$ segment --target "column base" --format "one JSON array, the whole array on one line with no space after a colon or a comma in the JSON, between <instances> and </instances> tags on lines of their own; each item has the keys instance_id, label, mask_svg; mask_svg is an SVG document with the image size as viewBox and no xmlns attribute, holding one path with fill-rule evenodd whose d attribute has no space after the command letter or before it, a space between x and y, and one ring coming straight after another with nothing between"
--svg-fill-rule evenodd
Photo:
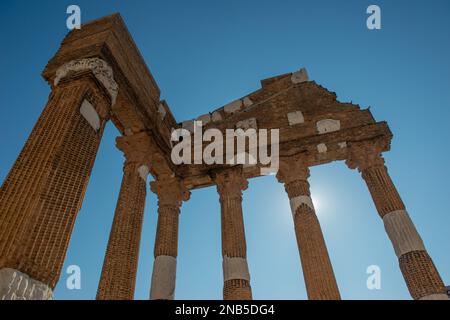
<instances>
[{"instance_id":1,"label":"column base","mask_svg":"<svg viewBox=\"0 0 450 320\"><path fill-rule=\"evenodd\" d=\"M51 300L53 296L52 289L47 285L37 280L31 278L27 275L17 270L9 268L0 269L0 300Z\"/></svg>"}]
</instances>

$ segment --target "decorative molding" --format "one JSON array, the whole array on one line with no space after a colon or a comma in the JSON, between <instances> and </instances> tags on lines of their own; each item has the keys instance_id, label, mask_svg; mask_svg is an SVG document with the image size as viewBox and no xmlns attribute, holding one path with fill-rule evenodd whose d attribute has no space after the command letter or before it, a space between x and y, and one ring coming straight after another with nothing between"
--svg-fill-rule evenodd
<instances>
[{"instance_id":1,"label":"decorative molding","mask_svg":"<svg viewBox=\"0 0 450 320\"><path fill-rule=\"evenodd\" d=\"M114 79L113 72L112 68L103 60L99 58L89 58L83 59L73 60L65 64L58 68L55 74L54 85L57 86L61 80L69 75L69 74L82 71L90 70L101 84L103 85L108 92L111 98L111 105L115 104L117 97L119 88L118 85Z\"/></svg>"},{"instance_id":2,"label":"decorative molding","mask_svg":"<svg viewBox=\"0 0 450 320\"><path fill-rule=\"evenodd\" d=\"M382 156L381 157L381 152L387 149L387 144L390 143L383 139L379 139L375 140L369 140L354 142L347 142L348 151L348 157L346 161L347 166L351 169L357 169L361 172L367 169L378 166L384 166L384 160Z\"/></svg>"},{"instance_id":3,"label":"decorative molding","mask_svg":"<svg viewBox=\"0 0 450 320\"><path fill-rule=\"evenodd\" d=\"M176 177L172 176L162 176L153 181L150 183L151 191L157 194L159 207L164 206L176 207L178 210L181 206L183 201L189 200L191 194L189 190L185 187L182 180Z\"/></svg>"},{"instance_id":4,"label":"decorative molding","mask_svg":"<svg viewBox=\"0 0 450 320\"><path fill-rule=\"evenodd\" d=\"M279 157L279 169L276 176L279 182L286 184L299 180L307 180L310 174L308 163L308 156L303 153L287 157Z\"/></svg>"},{"instance_id":5,"label":"decorative molding","mask_svg":"<svg viewBox=\"0 0 450 320\"><path fill-rule=\"evenodd\" d=\"M242 172L242 167L234 167L227 170L216 173L213 174L213 179L217 186L217 190L219 194L221 200L229 198L242 197L242 191L248 189L248 181L244 176Z\"/></svg>"}]
</instances>

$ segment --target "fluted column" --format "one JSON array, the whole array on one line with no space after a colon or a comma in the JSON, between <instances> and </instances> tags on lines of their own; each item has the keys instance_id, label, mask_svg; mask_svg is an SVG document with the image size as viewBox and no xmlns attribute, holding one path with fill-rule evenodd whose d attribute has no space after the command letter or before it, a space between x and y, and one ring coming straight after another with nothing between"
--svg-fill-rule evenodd
<instances>
[{"instance_id":1,"label":"fluted column","mask_svg":"<svg viewBox=\"0 0 450 320\"><path fill-rule=\"evenodd\" d=\"M150 299L155 300L170 300L174 299L175 293L176 271L176 264L178 245L178 233L180 209L182 201L186 201L190 198L190 193L183 185L182 181L176 177L168 176L164 176L151 183L151 190L157 194L158 198L158 216L157 231L154 252L155 257L151 284Z\"/></svg>"},{"instance_id":2,"label":"fluted column","mask_svg":"<svg viewBox=\"0 0 450 320\"><path fill-rule=\"evenodd\" d=\"M125 139L121 137L117 139L117 146L124 152L126 159L124 166L124 172L119 197L116 208L113 224L111 230L100 280L97 295L97 300L132 300L134 295L139 254L139 250L145 203L146 191L146 183L149 170L149 165L145 154L137 143L133 147L128 144L120 143ZM131 141L133 136L126 138Z\"/></svg>"},{"instance_id":3,"label":"fluted column","mask_svg":"<svg viewBox=\"0 0 450 320\"><path fill-rule=\"evenodd\" d=\"M304 155L298 155L280 159L280 166L277 176L279 182L284 183L285 189L289 197L297 241L308 298L312 300L340 300L340 295L330 259L320 225L310 195L310 189L308 181L309 174L309 169Z\"/></svg>"},{"instance_id":4,"label":"fluted column","mask_svg":"<svg viewBox=\"0 0 450 320\"><path fill-rule=\"evenodd\" d=\"M242 174L241 168L235 167L216 174L215 173L214 178L220 198L221 210L222 245L223 267L224 284L223 291L224 300L252 300L252 292L250 284L250 277L246 255L246 245L244 225L242 210L242 191L247 189L248 183Z\"/></svg>"},{"instance_id":5,"label":"fluted column","mask_svg":"<svg viewBox=\"0 0 450 320\"><path fill-rule=\"evenodd\" d=\"M383 147L383 141L366 141L350 144L347 165L352 169L358 169L367 185L379 214L383 220L386 231L391 241L399 261L400 268L410 293L414 299L438 299L448 300L443 282L431 258L428 254L423 242L405 208L404 204L389 175L381 154Z\"/></svg>"},{"instance_id":6,"label":"fluted column","mask_svg":"<svg viewBox=\"0 0 450 320\"><path fill-rule=\"evenodd\" d=\"M117 95L117 85L114 81L111 68L102 60L94 58L71 62L77 68L71 71L66 64L58 70L48 102L14 165L9 173L0 190L0 299L45 299L50 298L60 274L75 219L81 205L111 106ZM101 72L101 82L94 78Z\"/></svg>"}]
</instances>

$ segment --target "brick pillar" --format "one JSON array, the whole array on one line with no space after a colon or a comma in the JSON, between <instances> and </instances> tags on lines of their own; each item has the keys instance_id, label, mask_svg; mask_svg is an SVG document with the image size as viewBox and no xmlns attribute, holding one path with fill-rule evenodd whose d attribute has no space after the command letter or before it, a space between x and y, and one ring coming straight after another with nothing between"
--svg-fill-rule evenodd
<instances>
[{"instance_id":1,"label":"brick pillar","mask_svg":"<svg viewBox=\"0 0 450 320\"><path fill-rule=\"evenodd\" d=\"M224 300L252 300L252 293L250 283L250 276L246 256L246 245L244 225L242 210L242 191L247 189L248 183L242 174L241 168L236 167L214 175L214 178L220 198L221 210L222 242L223 270L224 281L223 294Z\"/></svg>"},{"instance_id":2,"label":"brick pillar","mask_svg":"<svg viewBox=\"0 0 450 320\"><path fill-rule=\"evenodd\" d=\"M58 71L59 76L55 83L46 106L14 165L9 173L0 190L0 299L50 299L60 274L76 215L80 209L89 178L112 102L117 94L117 86L114 81L111 70L102 59L87 59L90 63L79 61L79 68L70 72ZM109 89L99 86L94 70L98 72L103 71L101 84L109 83Z\"/></svg>"},{"instance_id":3,"label":"brick pillar","mask_svg":"<svg viewBox=\"0 0 450 320\"><path fill-rule=\"evenodd\" d=\"M175 177L169 176L164 176L151 183L151 190L157 194L158 198L158 218L156 238L154 252L155 257L151 284L150 299L155 300L173 300L175 293L176 271L176 263L178 244L178 230L180 209L182 201L186 201L190 198L190 193L183 185L181 180Z\"/></svg>"},{"instance_id":4,"label":"brick pillar","mask_svg":"<svg viewBox=\"0 0 450 320\"><path fill-rule=\"evenodd\" d=\"M383 221L387 233L391 241L399 261L400 268L410 293L414 299L448 300L443 282L431 258L428 254L422 240L409 216L384 164L384 160L381 155L383 141L366 141L351 144L347 164L351 169L358 168L369 189L378 212Z\"/></svg>"},{"instance_id":5,"label":"brick pillar","mask_svg":"<svg viewBox=\"0 0 450 320\"><path fill-rule=\"evenodd\" d=\"M99 300L133 300L134 295L139 254L139 250L145 203L146 193L146 183L149 170L148 163L145 159L146 155L138 149L137 145L130 149L129 144L122 144L123 137L117 139L117 146L124 152L126 159L124 167L124 173L114 218L113 224L111 230L96 298ZM130 136L127 140L134 137Z\"/></svg>"},{"instance_id":6,"label":"brick pillar","mask_svg":"<svg viewBox=\"0 0 450 320\"><path fill-rule=\"evenodd\" d=\"M307 180L309 176L309 170L305 160L302 156L293 156L288 158L280 159L280 166L277 176L279 182L284 183L285 189L289 198L295 229L298 246L308 298L312 300L340 300L340 295L339 291L318 218L317 218L310 194L309 184Z\"/></svg>"}]
</instances>

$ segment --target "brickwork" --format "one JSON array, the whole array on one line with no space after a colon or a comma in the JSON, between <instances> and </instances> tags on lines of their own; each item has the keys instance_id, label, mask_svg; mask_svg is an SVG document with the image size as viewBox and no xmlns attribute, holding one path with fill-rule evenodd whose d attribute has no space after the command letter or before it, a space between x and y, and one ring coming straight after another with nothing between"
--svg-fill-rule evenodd
<instances>
[{"instance_id":1,"label":"brickwork","mask_svg":"<svg viewBox=\"0 0 450 320\"><path fill-rule=\"evenodd\" d=\"M100 114L109 107L109 101L89 77L66 82L55 88L44 111L4 184L1 190L0 208L2 206L0 242L3 260L1 266L17 269L33 278L42 282L53 288L59 276L76 216L80 208L103 132L106 118L102 120L101 128L96 132L81 114L79 109L82 101L87 100L98 109Z\"/></svg>"},{"instance_id":2,"label":"brickwork","mask_svg":"<svg viewBox=\"0 0 450 320\"><path fill-rule=\"evenodd\" d=\"M398 212L405 212L405 207L392 181L384 164L384 160L381 155L383 141L365 141L363 142L353 143L350 147L347 165L352 169L357 168L361 173L367 185L379 214L384 221L389 226L386 230L397 253L401 270L411 296L415 299L425 298L431 295L440 295L445 293L444 284L433 262L425 250L415 251L414 246L424 247L421 239L410 219L404 220L398 220L394 226L389 219L393 214L398 214Z\"/></svg>"},{"instance_id":3,"label":"brickwork","mask_svg":"<svg viewBox=\"0 0 450 320\"><path fill-rule=\"evenodd\" d=\"M124 173L121 187L104 262L97 294L97 300L133 300L134 294L139 254L139 250L146 195L146 181L139 175L139 169L142 164L133 162L127 160L124 167Z\"/></svg>"},{"instance_id":4,"label":"brickwork","mask_svg":"<svg viewBox=\"0 0 450 320\"><path fill-rule=\"evenodd\" d=\"M220 197L221 209L222 243L222 253L223 257L240 258L246 259L246 245L244 225L242 210L242 191L246 189L248 185L247 181L243 176L240 168L235 168L216 174L215 179L217 185L217 189ZM237 279L224 280L223 296L225 300L248 300L252 299L252 295L250 283L247 279Z\"/></svg>"},{"instance_id":5,"label":"brickwork","mask_svg":"<svg viewBox=\"0 0 450 320\"><path fill-rule=\"evenodd\" d=\"M184 187L181 182L177 178L169 177L165 177L151 183L151 188L158 196L158 221L156 239L154 252L155 256L162 255L177 257L178 239L178 226L180 209L182 202L189 199L190 194Z\"/></svg>"},{"instance_id":6,"label":"brickwork","mask_svg":"<svg viewBox=\"0 0 450 320\"><path fill-rule=\"evenodd\" d=\"M227 164L186 164L175 166L170 159L172 129L180 127L166 102L160 100L160 91L120 16L116 14L83 25L83 29L73 31L65 38L56 54L49 62L42 75L53 86L48 102L0 190L0 299L49 299L59 277L77 214L80 209L106 122L110 118L122 135L117 141L118 148L124 152L127 160L98 290L97 299L133 299L146 191L145 179L149 170L155 179L150 189L158 195L158 221L154 252L155 258L150 295L151 299L173 299L175 294L180 204L189 198L191 189L215 185L220 196L224 282L223 299L253 299L246 255L245 231L242 210L242 191L247 188L247 179L262 175L261 166L231 167ZM306 69L262 80L260 89L199 118L208 120L208 125L223 132L250 123L259 129L279 129L280 169L276 178L285 185L290 202L307 291L309 299L341 299L318 219L311 199L308 180L310 166L345 159L350 168L357 168L365 181L393 246L409 290L414 299L446 299L443 283L389 175L381 153L389 150L392 134L386 122L376 122L368 109L362 110L355 104L338 102L336 94L308 79Z\"/></svg>"},{"instance_id":7,"label":"brickwork","mask_svg":"<svg viewBox=\"0 0 450 320\"><path fill-rule=\"evenodd\" d=\"M293 199L300 197L310 198L309 184L307 180L309 176L309 171L304 155L299 155L280 160L280 169L277 175L278 180L285 184L285 188L291 202L295 230L308 297L311 300L337 300L341 298L327 249L320 225L314 209L309 202L299 203L299 205L294 204Z\"/></svg>"},{"instance_id":8,"label":"brickwork","mask_svg":"<svg viewBox=\"0 0 450 320\"><path fill-rule=\"evenodd\" d=\"M224 282L223 294L224 300L252 300L252 292L251 287L249 281L241 279L231 279L233 280L228 280Z\"/></svg>"},{"instance_id":9,"label":"brickwork","mask_svg":"<svg viewBox=\"0 0 450 320\"><path fill-rule=\"evenodd\" d=\"M297 210L295 214L294 221L296 236L302 263L302 268L305 280L306 289L310 300L340 300L340 295L327 249L317 217L314 211L306 205L301 205Z\"/></svg>"},{"instance_id":10,"label":"brickwork","mask_svg":"<svg viewBox=\"0 0 450 320\"><path fill-rule=\"evenodd\" d=\"M362 173L362 177L366 182L378 212L382 218L389 213L398 210L404 210L405 207L401 198L391 180L386 167L380 165L365 169Z\"/></svg>"},{"instance_id":11,"label":"brickwork","mask_svg":"<svg viewBox=\"0 0 450 320\"><path fill-rule=\"evenodd\" d=\"M413 251L402 255L399 259L399 263L401 271L405 278L406 283L411 294L414 299L420 299L435 294L445 294L445 287L432 260L426 251Z\"/></svg>"},{"instance_id":12,"label":"brickwork","mask_svg":"<svg viewBox=\"0 0 450 320\"><path fill-rule=\"evenodd\" d=\"M178 249L178 238L179 216L180 211L179 207L177 207L170 205L163 205L158 208L158 213L157 234L155 244L154 252L154 256L164 255L168 256L177 257Z\"/></svg>"}]
</instances>

